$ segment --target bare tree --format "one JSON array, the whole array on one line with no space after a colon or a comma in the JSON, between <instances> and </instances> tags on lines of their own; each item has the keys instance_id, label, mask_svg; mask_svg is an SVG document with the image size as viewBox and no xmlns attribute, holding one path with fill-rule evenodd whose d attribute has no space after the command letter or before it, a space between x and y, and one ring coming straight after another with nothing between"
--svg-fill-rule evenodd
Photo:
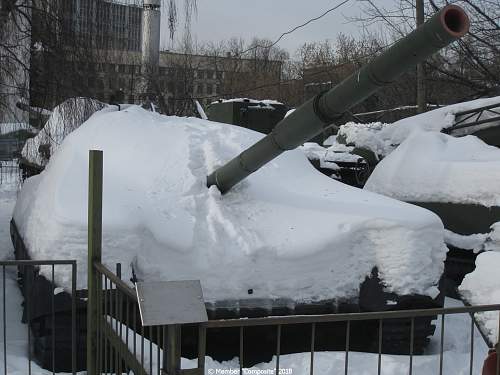
<instances>
[{"instance_id":1,"label":"bare tree","mask_svg":"<svg viewBox=\"0 0 500 375\"><path fill-rule=\"evenodd\" d=\"M26 97L29 89L29 66L30 44L30 15L31 11L30 4L27 0L22 1L2 0L0 2L0 121L26 122L21 113L15 106L18 97Z\"/></svg>"},{"instance_id":2,"label":"bare tree","mask_svg":"<svg viewBox=\"0 0 500 375\"><path fill-rule=\"evenodd\" d=\"M482 96L491 96L499 93L500 85L500 70L499 66L500 54L500 2L496 0L465 0L459 1L437 0L430 0L425 2L425 18L429 17L441 7L449 3L455 3L465 8L470 17L471 27L467 36L458 42L446 48L443 52L426 62L427 80L431 97L445 101L454 101ZM394 0L389 6L383 7L370 0L365 0L364 16L355 20L366 26L381 24L390 29L394 39L407 33L413 29L415 24L415 0ZM451 90L441 90L446 84Z\"/></svg>"}]
</instances>

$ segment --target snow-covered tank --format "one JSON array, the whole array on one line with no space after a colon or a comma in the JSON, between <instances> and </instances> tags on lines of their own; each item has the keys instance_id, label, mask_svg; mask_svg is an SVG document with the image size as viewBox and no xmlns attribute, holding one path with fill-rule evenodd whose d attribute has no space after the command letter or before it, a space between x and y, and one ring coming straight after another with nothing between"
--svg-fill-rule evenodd
<instances>
[{"instance_id":1,"label":"snow-covered tank","mask_svg":"<svg viewBox=\"0 0 500 375\"><path fill-rule=\"evenodd\" d=\"M500 124L495 114L500 105L500 97L478 99L442 107L392 123L376 123L362 124L350 122L341 126L336 137L329 140L329 148L308 145L302 149L312 159L316 159L319 165L330 169L330 175L335 172L335 159L331 157L336 152L353 154L362 148L376 157L369 163L371 176L366 182L366 189L429 209L440 217L447 231L445 240L450 250L445 263L446 289L450 296L457 297L456 289L465 275L474 269L476 257L493 225L500 220L500 199L498 185L500 181L500 153L497 140ZM352 184L358 182L340 175L342 182Z\"/></svg>"},{"instance_id":2,"label":"snow-covered tank","mask_svg":"<svg viewBox=\"0 0 500 375\"><path fill-rule=\"evenodd\" d=\"M442 220L446 229L445 238L450 250L447 262L446 274L451 283L449 292L453 295L453 288L460 284L465 274L473 270L476 254L480 251L492 225L500 220L500 149L486 144L474 135L457 138L437 132L417 130L405 139L398 148L382 160L375 169L365 185L365 189L420 206L435 212Z\"/></svg>"},{"instance_id":3,"label":"snow-covered tank","mask_svg":"<svg viewBox=\"0 0 500 375\"><path fill-rule=\"evenodd\" d=\"M132 106L118 112L108 108L96 113L81 126L66 137L41 174L26 180L15 207L13 226L29 257L39 259L58 257L76 259L78 263L78 289L85 289L87 280L87 157L89 148L104 151L103 224L103 262L110 268L121 262L123 279L154 280L200 279L210 319L233 317L371 311L433 307L440 304L438 285L446 252L441 219L427 210L340 183L318 173L299 150L282 151L294 148L330 124L332 120L410 66L461 36L467 29L467 16L457 6L447 6L418 30L391 48L331 92L319 96L298 109L267 136L249 129L192 118L167 117ZM383 351L393 353L409 352L409 320L384 324ZM376 347L378 323L353 324L350 346L354 350L369 350ZM331 324L317 333L317 351L343 347L342 325ZM430 318L416 318L413 353L421 353L433 329ZM296 337L285 341L291 345L281 352L302 351L299 328ZM60 272L55 275L55 282L59 287L70 288L70 273ZM257 351L266 346L266 336L261 336L251 345L245 345L246 350ZM208 346L208 353L216 357L217 347ZM238 158L220 168L228 160L239 154ZM41 268L40 275L46 275L51 271Z\"/></svg>"},{"instance_id":4,"label":"snow-covered tank","mask_svg":"<svg viewBox=\"0 0 500 375\"><path fill-rule=\"evenodd\" d=\"M277 123L282 120L287 112L287 107L282 103L272 100L257 100L245 98L225 100L221 99L210 104L207 111L208 119L213 121L241 126L250 129L266 134L270 133Z\"/></svg>"},{"instance_id":5,"label":"snow-covered tank","mask_svg":"<svg viewBox=\"0 0 500 375\"><path fill-rule=\"evenodd\" d=\"M103 262L111 269L121 262L123 279L160 280L200 279L210 318L338 312L375 311L439 305L438 286L446 251L441 220L429 211L337 182L317 172L299 150L288 152L265 166L223 196L215 186L206 188L206 175L229 157L262 139L262 134L243 128L197 119L184 119L157 115L135 106L122 111L103 110L97 113L65 139L42 173L25 180L14 211L14 222L29 257L34 259L69 258L78 260L78 289L86 289L87 233L87 157L89 149L102 149L104 154L103 229ZM353 328L352 348L367 349L375 340L377 326L374 322L373 327ZM415 353L422 351L427 336L433 332L429 320L415 334ZM55 280L58 287L70 287L70 275L60 271ZM386 334L387 346L396 344Z\"/></svg>"}]
</instances>

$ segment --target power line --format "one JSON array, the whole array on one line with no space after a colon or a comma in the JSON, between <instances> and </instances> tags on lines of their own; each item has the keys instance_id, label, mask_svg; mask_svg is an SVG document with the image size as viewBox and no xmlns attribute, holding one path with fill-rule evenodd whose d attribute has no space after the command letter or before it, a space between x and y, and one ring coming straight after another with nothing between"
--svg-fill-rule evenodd
<instances>
[{"instance_id":1,"label":"power line","mask_svg":"<svg viewBox=\"0 0 500 375\"><path fill-rule=\"evenodd\" d=\"M330 13L336 10L351 0L345 0L330 9L328 9L320 15L309 20L300 25L296 26L280 35L279 38L269 45L260 45L258 44L247 49L237 54L236 56L240 56L258 48L270 49L277 44L286 36L291 34L297 30L306 26L324 17Z\"/></svg>"}]
</instances>

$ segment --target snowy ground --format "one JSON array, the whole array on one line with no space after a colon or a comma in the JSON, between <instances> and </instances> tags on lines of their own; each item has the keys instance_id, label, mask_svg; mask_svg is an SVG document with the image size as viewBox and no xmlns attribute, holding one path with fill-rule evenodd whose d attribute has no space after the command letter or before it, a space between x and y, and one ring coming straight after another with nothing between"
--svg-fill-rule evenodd
<instances>
[{"instance_id":1,"label":"snowy ground","mask_svg":"<svg viewBox=\"0 0 500 375\"><path fill-rule=\"evenodd\" d=\"M28 335L27 326L21 323L21 309L22 297L16 281L16 273L14 268L6 268L6 279L5 286L6 308L7 372L7 374L24 374L28 373L28 364L27 345ZM9 260L13 258L13 249L10 237L9 224L16 198L16 194L18 185L18 175L16 170L8 169L4 168L2 171L0 189L0 260ZM4 366L5 362L3 338L4 329L3 324L0 327L0 334L2 338L0 341L0 352L1 362L0 373L4 373ZM50 374L51 372L45 371L39 368L36 364L32 363L32 374ZM3 291L3 279L0 275L0 287Z\"/></svg>"}]
</instances>

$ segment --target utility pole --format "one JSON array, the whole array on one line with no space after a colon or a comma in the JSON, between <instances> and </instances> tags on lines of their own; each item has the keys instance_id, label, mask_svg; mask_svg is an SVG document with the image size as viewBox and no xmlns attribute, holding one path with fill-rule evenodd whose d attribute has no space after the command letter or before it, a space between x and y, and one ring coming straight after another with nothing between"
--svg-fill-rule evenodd
<instances>
[{"instance_id":1,"label":"utility pole","mask_svg":"<svg viewBox=\"0 0 500 375\"><path fill-rule=\"evenodd\" d=\"M423 63L419 63L417 66L417 108L418 113L422 113L427 111L426 85L425 84L425 69ZM424 0L416 0L416 24L417 28L424 23Z\"/></svg>"},{"instance_id":2,"label":"utility pole","mask_svg":"<svg viewBox=\"0 0 500 375\"><path fill-rule=\"evenodd\" d=\"M159 71L160 41L161 11L161 0L144 0L143 5L142 32L142 52L141 56L142 60L141 68L142 80L141 95L144 104L150 105L150 103L155 101L155 96L159 94L155 84L158 78Z\"/></svg>"}]
</instances>

